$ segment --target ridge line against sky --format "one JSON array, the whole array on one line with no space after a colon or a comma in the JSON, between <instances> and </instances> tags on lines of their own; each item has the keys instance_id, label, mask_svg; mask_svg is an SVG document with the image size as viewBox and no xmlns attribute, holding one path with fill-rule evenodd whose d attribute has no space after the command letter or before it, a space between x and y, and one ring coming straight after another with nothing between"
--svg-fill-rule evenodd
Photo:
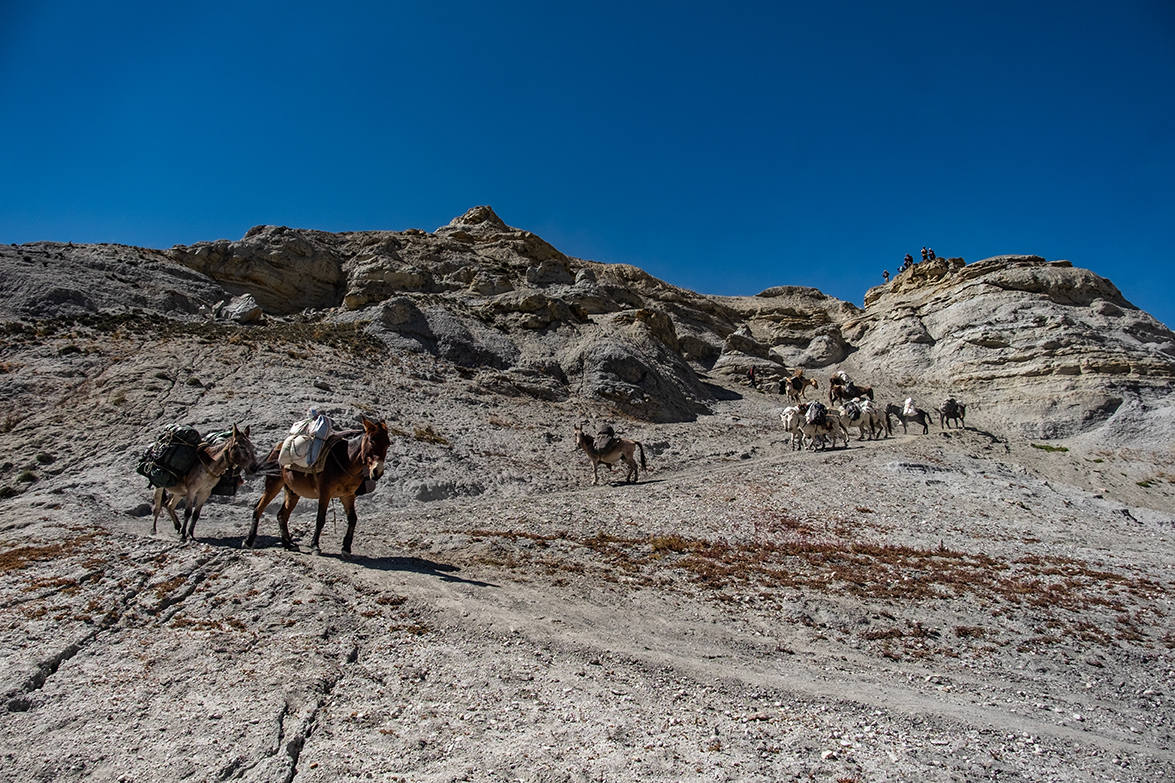
<instances>
[{"instance_id":1,"label":"ridge line against sky","mask_svg":"<svg viewBox=\"0 0 1175 783\"><path fill-rule=\"evenodd\" d=\"M1175 4L1168 0L993 2L972 6L926 2L807 4L784 2L559 4L444 2L207 2L200 5L14 0L0 8L0 96L10 115L0 126L0 242L109 242L154 247L242 237L252 225L271 224L329 231L436 229L475 205L490 204L507 224L536 233L569 256L634 265L672 284L710 295L750 295L776 285L807 285L859 305L865 292L924 246L969 261L1017 253L1067 261L1111 279L1129 300L1171 326L1175 320Z\"/></svg>"}]
</instances>

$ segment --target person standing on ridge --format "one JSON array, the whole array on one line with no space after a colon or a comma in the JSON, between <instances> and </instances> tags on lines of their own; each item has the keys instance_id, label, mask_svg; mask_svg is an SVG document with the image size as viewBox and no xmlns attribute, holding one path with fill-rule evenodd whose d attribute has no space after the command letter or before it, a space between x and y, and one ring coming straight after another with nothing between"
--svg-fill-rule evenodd
<instances>
[{"instance_id":1,"label":"person standing on ridge","mask_svg":"<svg viewBox=\"0 0 1175 783\"><path fill-rule=\"evenodd\" d=\"M923 247L921 253L922 257L922 261L925 262L928 260L928 252L926 247Z\"/></svg>"}]
</instances>

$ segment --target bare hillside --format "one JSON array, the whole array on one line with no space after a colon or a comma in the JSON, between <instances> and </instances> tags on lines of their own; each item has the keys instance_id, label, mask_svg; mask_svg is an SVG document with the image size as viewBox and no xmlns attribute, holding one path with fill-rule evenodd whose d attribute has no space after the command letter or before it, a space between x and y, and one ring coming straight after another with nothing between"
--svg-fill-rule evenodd
<instances>
[{"instance_id":1,"label":"bare hillside","mask_svg":"<svg viewBox=\"0 0 1175 783\"><path fill-rule=\"evenodd\" d=\"M675 288L634 269L574 259L480 207L439 230L337 234L260 226L243 239L167 250L46 244L2 248L5 339L0 358L0 594L5 610L0 649L0 780L827 780L1157 780L1175 777L1170 697L1175 681L1172 334L1102 279L1064 264L1021 256L911 270L858 306L787 285L749 298L709 297ZM314 525L313 502L302 501L291 520L297 551L281 547L271 505L255 550L241 548L261 479L205 507L193 543L181 543L164 516L153 536L149 490L134 465L163 424L187 421L205 432L245 424L264 453L313 405L349 427L362 415L387 420L393 438L376 492L360 497L353 557L339 555L345 520L333 503L318 558L304 552ZM949 393L970 404L965 429L916 428L826 451L792 451L777 415L786 402L771 381L801 368L821 382L841 368L889 403L912 397L931 410ZM571 428L608 422L643 445L648 467L635 485L602 468L598 486ZM744 384L751 364L765 383L757 390Z\"/></svg>"}]
</instances>

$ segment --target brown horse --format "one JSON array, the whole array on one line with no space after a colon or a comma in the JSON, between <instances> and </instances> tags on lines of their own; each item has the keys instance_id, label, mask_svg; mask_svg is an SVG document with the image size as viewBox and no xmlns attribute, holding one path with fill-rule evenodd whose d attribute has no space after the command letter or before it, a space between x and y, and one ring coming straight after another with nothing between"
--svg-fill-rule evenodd
<instances>
[{"instance_id":1,"label":"brown horse","mask_svg":"<svg viewBox=\"0 0 1175 783\"><path fill-rule=\"evenodd\" d=\"M623 438L616 439L605 451L601 452L596 448L594 438L584 433L580 425L576 425L574 429L576 446L581 449L588 455L593 467L594 475L594 484L598 484L598 467L601 462L609 467L622 460L628 468L625 481L636 482L639 478L637 469L638 465L634 455L639 449L640 459L640 468L648 470L643 447L640 442Z\"/></svg>"},{"instance_id":2,"label":"brown horse","mask_svg":"<svg viewBox=\"0 0 1175 783\"><path fill-rule=\"evenodd\" d=\"M356 497L366 480L379 478L383 474L390 437L387 424L362 417L364 431L361 438L345 439L328 439L325 455L320 459L321 471L312 473L279 466L277 460L281 447L280 442L268 455L265 466L273 472L266 476L264 492L255 507L252 525L243 546L252 548L257 534L258 524L265 509L284 487L285 499L277 514L283 547L295 549L288 527L288 519L301 496L318 500L316 526L311 545L311 553L320 554L320 536L325 525L327 509L332 498L339 498L346 513L348 525L342 544L343 555L350 555L357 518L355 507Z\"/></svg>"},{"instance_id":3,"label":"brown horse","mask_svg":"<svg viewBox=\"0 0 1175 783\"><path fill-rule=\"evenodd\" d=\"M874 400L874 392L872 387L859 386L851 382L844 384L839 384L831 385L829 389L829 402L834 404L839 401L850 401L856 398L866 398L870 400Z\"/></svg>"},{"instance_id":4,"label":"brown horse","mask_svg":"<svg viewBox=\"0 0 1175 783\"><path fill-rule=\"evenodd\" d=\"M813 378L805 378L803 375L803 369L799 369L794 376L783 381L787 396L794 402L797 403L804 397L807 387L811 386L818 389L818 381Z\"/></svg>"},{"instance_id":5,"label":"brown horse","mask_svg":"<svg viewBox=\"0 0 1175 783\"><path fill-rule=\"evenodd\" d=\"M250 475L256 471L257 463L254 447L249 439L250 427L241 432L234 423L229 439L217 444L202 443L197 450L195 463L176 485L166 489L156 488L154 496L154 508L153 533L157 532L157 521L162 510L166 508L183 542L194 537L194 529L202 508L212 491L226 471L242 468ZM180 499L185 500L184 522L182 526L175 511Z\"/></svg>"}]
</instances>

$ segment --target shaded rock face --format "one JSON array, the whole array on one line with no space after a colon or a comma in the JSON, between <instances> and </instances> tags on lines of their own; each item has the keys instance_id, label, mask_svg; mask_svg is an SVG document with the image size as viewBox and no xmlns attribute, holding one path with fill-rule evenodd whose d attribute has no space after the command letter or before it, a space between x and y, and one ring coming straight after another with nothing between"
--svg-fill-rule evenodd
<instances>
[{"instance_id":1,"label":"shaded rock face","mask_svg":"<svg viewBox=\"0 0 1175 783\"><path fill-rule=\"evenodd\" d=\"M754 366L762 390L797 370L847 373L894 402L912 396L927 410L949 395L969 402L972 415L1039 437L1066 437L1169 408L1175 368L1175 334L1127 302L1113 284L1091 272L1033 256L1002 256L968 264L956 257L916 264L865 295L865 310L802 286L777 286L747 298L706 296L671 286L635 267L570 258L530 232L508 226L489 206L478 206L431 233L421 230L332 233L272 226L255 226L239 241L220 240L160 251L114 246L75 246L46 243L0 248L6 271L0 289L8 318L26 318L136 307L178 318L215 317L253 324L294 317L360 324L393 354L428 353L455 364L479 391L552 400L579 399L603 402L624 415L652 421L686 421L706 412L712 399L705 373L742 377Z\"/></svg>"},{"instance_id":2,"label":"shaded rock face","mask_svg":"<svg viewBox=\"0 0 1175 783\"><path fill-rule=\"evenodd\" d=\"M190 247L174 246L169 253L172 259L215 280L233 295L250 294L268 313L285 314L311 308L331 307L339 303L343 278L340 261L333 248L334 238L324 232L305 231L273 226L253 227L238 243L225 240L198 243Z\"/></svg>"},{"instance_id":3,"label":"shaded rock face","mask_svg":"<svg viewBox=\"0 0 1175 783\"><path fill-rule=\"evenodd\" d=\"M49 242L38 242L17 246L0 246L0 316L7 318L39 318L76 315L117 308L139 308L144 310L191 315L231 298L225 288L210 278L175 262L161 251L120 245L78 245Z\"/></svg>"}]
</instances>

